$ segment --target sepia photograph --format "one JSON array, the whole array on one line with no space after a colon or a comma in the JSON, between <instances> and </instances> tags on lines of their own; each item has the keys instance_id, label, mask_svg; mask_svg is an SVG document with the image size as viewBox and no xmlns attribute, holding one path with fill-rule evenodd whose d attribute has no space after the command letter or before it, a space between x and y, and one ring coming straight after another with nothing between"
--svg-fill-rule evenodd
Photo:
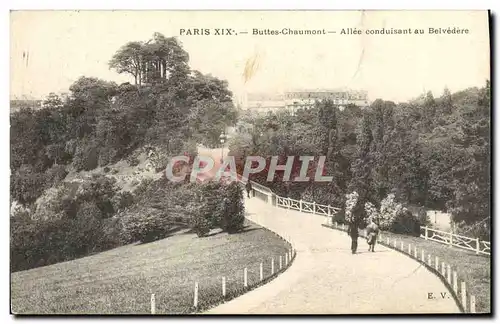
<instances>
[{"instance_id":1,"label":"sepia photograph","mask_svg":"<svg viewBox=\"0 0 500 324\"><path fill-rule=\"evenodd\" d=\"M31 315L348 315L492 315L491 100L491 11L482 10L14 10L9 13L10 34L10 315L17 317Z\"/></svg>"}]
</instances>

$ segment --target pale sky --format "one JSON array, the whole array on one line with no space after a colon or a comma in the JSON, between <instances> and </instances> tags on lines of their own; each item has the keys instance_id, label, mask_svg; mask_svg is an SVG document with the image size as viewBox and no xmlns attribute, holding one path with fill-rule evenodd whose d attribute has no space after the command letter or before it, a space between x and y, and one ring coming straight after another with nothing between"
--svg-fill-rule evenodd
<instances>
[{"instance_id":1,"label":"pale sky","mask_svg":"<svg viewBox=\"0 0 500 324\"><path fill-rule=\"evenodd\" d=\"M429 90L439 97L446 85L452 92L472 86L482 86L490 76L488 11L364 11L297 11L190 11L25 11L11 13L11 96L23 96L42 98L50 92L67 92L72 82L83 75L121 82L133 82L132 78L109 70L107 63L119 47L129 41L148 41L154 32L160 32L167 37L178 36L189 55L191 68L226 80L237 98L246 92L272 92L295 88L349 88L366 90L370 99L380 98L397 101L407 100ZM336 34L297 36L252 36L252 28L267 29L325 29ZM235 36L179 36L180 30L190 28L225 28L249 32ZM365 29L379 29L383 28L424 29L425 35L366 35ZM469 34L453 35L430 35L427 30L431 28L454 28L469 29ZM257 56L258 68L246 85L242 75L246 61ZM358 28L364 30L362 35L340 35L341 28ZM29 61L22 55L29 52Z\"/></svg>"}]
</instances>

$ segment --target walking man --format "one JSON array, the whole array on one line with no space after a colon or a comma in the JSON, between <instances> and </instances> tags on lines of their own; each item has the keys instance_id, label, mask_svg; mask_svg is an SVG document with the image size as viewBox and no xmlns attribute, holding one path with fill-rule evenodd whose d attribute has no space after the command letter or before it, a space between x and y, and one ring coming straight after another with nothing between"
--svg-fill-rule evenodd
<instances>
[{"instance_id":1,"label":"walking man","mask_svg":"<svg viewBox=\"0 0 500 324\"><path fill-rule=\"evenodd\" d=\"M353 222L349 224L348 233L348 234L351 238L351 248L352 254L356 254L358 242L357 243L359 234L358 231L358 227L356 223L354 222Z\"/></svg>"},{"instance_id":2,"label":"walking man","mask_svg":"<svg viewBox=\"0 0 500 324\"><path fill-rule=\"evenodd\" d=\"M374 252L374 247L376 243L379 232L379 228L377 224L375 222L373 218L370 219L370 224L368 225L366 229L367 237L367 242L369 246L368 252L369 251Z\"/></svg>"},{"instance_id":3,"label":"walking man","mask_svg":"<svg viewBox=\"0 0 500 324\"><path fill-rule=\"evenodd\" d=\"M250 192L252 191L252 187L251 182L250 180L247 180L247 182L245 186L247 193L247 197L250 198Z\"/></svg>"}]
</instances>

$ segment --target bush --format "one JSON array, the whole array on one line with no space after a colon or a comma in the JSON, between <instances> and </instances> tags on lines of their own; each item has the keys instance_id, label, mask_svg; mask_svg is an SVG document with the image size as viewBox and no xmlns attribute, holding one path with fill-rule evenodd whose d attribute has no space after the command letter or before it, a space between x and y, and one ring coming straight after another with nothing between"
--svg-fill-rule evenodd
<instances>
[{"instance_id":1,"label":"bush","mask_svg":"<svg viewBox=\"0 0 500 324\"><path fill-rule=\"evenodd\" d=\"M126 191L122 192L120 192L115 195L112 199L112 203L114 211L120 211L134 204L134 197L130 192Z\"/></svg>"},{"instance_id":2,"label":"bush","mask_svg":"<svg viewBox=\"0 0 500 324\"><path fill-rule=\"evenodd\" d=\"M11 176L11 186L10 190L11 194L11 198L18 201L22 204L29 204L35 202L38 197L42 194L45 187L46 178L44 173L40 173L36 172L29 166L24 165Z\"/></svg>"},{"instance_id":3,"label":"bush","mask_svg":"<svg viewBox=\"0 0 500 324\"><path fill-rule=\"evenodd\" d=\"M49 189L35 202L35 209L33 217L34 219L47 221L65 218L75 218L77 209L74 204L75 192L74 187L79 186L77 184L64 183L58 186Z\"/></svg>"},{"instance_id":4,"label":"bush","mask_svg":"<svg viewBox=\"0 0 500 324\"><path fill-rule=\"evenodd\" d=\"M210 232L211 228L211 224L209 220L207 219L206 215L200 214L195 214L191 219L190 226L192 230L196 233L198 237L202 237L206 235Z\"/></svg>"},{"instance_id":5,"label":"bush","mask_svg":"<svg viewBox=\"0 0 500 324\"><path fill-rule=\"evenodd\" d=\"M147 208L146 210L142 209L130 212L120 218L122 230L122 234L121 236L124 241L128 243L139 241L144 243L151 242L157 239L164 237L168 230L171 226L171 222L165 212L157 210L153 208Z\"/></svg>"},{"instance_id":6,"label":"bush","mask_svg":"<svg viewBox=\"0 0 500 324\"><path fill-rule=\"evenodd\" d=\"M391 232L399 234L406 234L415 236L420 237L420 228L421 224L417 217L415 217L409 210L405 209L397 214L391 225L390 230Z\"/></svg>"},{"instance_id":7,"label":"bush","mask_svg":"<svg viewBox=\"0 0 500 324\"><path fill-rule=\"evenodd\" d=\"M127 163L131 166L133 167L139 165L140 162L137 157L136 157L132 155L131 155L127 157Z\"/></svg>"},{"instance_id":8,"label":"bush","mask_svg":"<svg viewBox=\"0 0 500 324\"><path fill-rule=\"evenodd\" d=\"M99 148L98 161L98 165L101 166L105 166L116 162L119 160L118 155L118 150L112 147L103 146Z\"/></svg>"},{"instance_id":9,"label":"bush","mask_svg":"<svg viewBox=\"0 0 500 324\"><path fill-rule=\"evenodd\" d=\"M30 209L20 204L16 201L12 201L10 211L10 217L13 218L25 217L28 218L30 217L31 213Z\"/></svg>"},{"instance_id":10,"label":"bush","mask_svg":"<svg viewBox=\"0 0 500 324\"><path fill-rule=\"evenodd\" d=\"M105 166L103 170L104 172L105 173L109 173L110 171L110 169L107 165L106 168Z\"/></svg>"},{"instance_id":11,"label":"bush","mask_svg":"<svg viewBox=\"0 0 500 324\"><path fill-rule=\"evenodd\" d=\"M467 224L463 221L456 223L455 228L456 234L475 238L479 238L481 240L487 241L491 241L490 233L491 233L490 227L490 223L484 221L473 224Z\"/></svg>"},{"instance_id":12,"label":"bush","mask_svg":"<svg viewBox=\"0 0 500 324\"><path fill-rule=\"evenodd\" d=\"M93 140L83 140L78 143L75 152L73 159L73 165L77 172L82 170L89 171L94 169L98 166L99 158L99 154L97 146Z\"/></svg>"},{"instance_id":13,"label":"bush","mask_svg":"<svg viewBox=\"0 0 500 324\"><path fill-rule=\"evenodd\" d=\"M229 233L235 233L243 229L245 218L244 219L243 189L235 182L228 184L223 184L219 182L206 182L208 183L198 184L193 186L189 185L182 185L192 190L190 203L184 208L190 216L190 225L193 231L199 236L203 236L209 233L210 230L218 227Z\"/></svg>"},{"instance_id":14,"label":"bush","mask_svg":"<svg viewBox=\"0 0 500 324\"><path fill-rule=\"evenodd\" d=\"M422 226L427 226L431 224L430 218L429 217L427 213L427 209L423 206L407 205L406 207L413 215L413 216L417 218L421 225Z\"/></svg>"},{"instance_id":15,"label":"bush","mask_svg":"<svg viewBox=\"0 0 500 324\"><path fill-rule=\"evenodd\" d=\"M136 201L138 201L143 197L150 187L153 184L154 180L150 178L144 178L139 184L139 180L135 179L132 181L132 185L134 186L138 184L137 188L133 191Z\"/></svg>"},{"instance_id":16,"label":"bush","mask_svg":"<svg viewBox=\"0 0 500 324\"><path fill-rule=\"evenodd\" d=\"M78 204L85 201L90 202L95 202L98 207L101 211L104 218L111 217L114 212L112 201L113 198L119 189L116 185L116 180L113 178L100 175L94 175L90 182L84 182L78 189L77 194L77 198Z\"/></svg>"},{"instance_id":17,"label":"bush","mask_svg":"<svg viewBox=\"0 0 500 324\"><path fill-rule=\"evenodd\" d=\"M332 216L333 223L334 222L341 224L345 224L346 223L345 216L345 209L343 208L340 210Z\"/></svg>"},{"instance_id":18,"label":"bush","mask_svg":"<svg viewBox=\"0 0 500 324\"><path fill-rule=\"evenodd\" d=\"M206 235L212 229L220 226L222 216L222 201L224 197L221 194L220 190L221 184L213 182L206 182L208 183L197 184L189 185L191 184L182 185L192 190L190 202L186 209L190 218L190 228L200 237Z\"/></svg>"},{"instance_id":19,"label":"bush","mask_svg":"<svg viewBox=\"0 0 500 324\"><path fill-rule=\"evenodd\" d=\"M243 193L243 189L239 186L237 182L231 182L230 184L223 187L225 194L222 203L223 208L222 212L223 216L222 217L220 227L225 231L229 233L235 233L242 230L244 225L245 217L245 212L243 200L244 195Z\"/></svg>"},{"instance_id":20,"label":"bush","mask_svg":"<svg viewBox=\"0 0 500 324\"><path fill-rule=\"evenodd\" d=\"M379 215L379 226L381 230L390 230L392 225L395 221L398 215L403 209L402 205L397 203L395 200L395 195L391 193L381 202L380 210Z\"/></svg>"},{"instance_id":21,"label":"bush","mask_svg":"<svg viewBox=\"0 0 500 324\"><path fill-rule=\"evenodd\" d=\"M55 165L46 171L46 176L45 187L48 188L52 187L57 184L63 180L64 180L68 173L65 166L63 165Z\"/></svg>"},{"instance_id":22,"label":"bush","mask_svg":"<svg viewBox=\"0 0 500 324\"><path fill-rule=\"evenodd\" d=\"M45 220L33 220L28 217L17 217L11 219L11 271L19 271L69 260L85 256L91 253L102 251L116 246L115 238L105 235L100 209L94 203L86 202L81 205L73 219L63 218L49 218Z\"/></svg>"}]
</instances>

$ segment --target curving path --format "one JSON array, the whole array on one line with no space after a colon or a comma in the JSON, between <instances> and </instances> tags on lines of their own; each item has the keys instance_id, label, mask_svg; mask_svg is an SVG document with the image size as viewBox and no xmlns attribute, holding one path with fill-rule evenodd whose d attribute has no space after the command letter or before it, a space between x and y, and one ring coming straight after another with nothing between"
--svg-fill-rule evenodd
<instances>
[{"instance_id":1,"label":"curving path","mask_svg":"<svg viewBox=\"0 0 500 324\"><path fill-rule=\"evenodd\" d=\"M275 207L257 198L245 199L247 218L276 232L291 242L297 251L296 259L290 268L269 283L210 310L205 314L373 314L416 313L461 313L444 284L422 265L407 256L377 244L375 253L368 252L368 246L362 237L359 241L358 254L352 255L350 249L350 239L346 233L322 227L325 217ZM434 299L427 298L429 293L433 293Z\"/></svg>"}]
</instances>

